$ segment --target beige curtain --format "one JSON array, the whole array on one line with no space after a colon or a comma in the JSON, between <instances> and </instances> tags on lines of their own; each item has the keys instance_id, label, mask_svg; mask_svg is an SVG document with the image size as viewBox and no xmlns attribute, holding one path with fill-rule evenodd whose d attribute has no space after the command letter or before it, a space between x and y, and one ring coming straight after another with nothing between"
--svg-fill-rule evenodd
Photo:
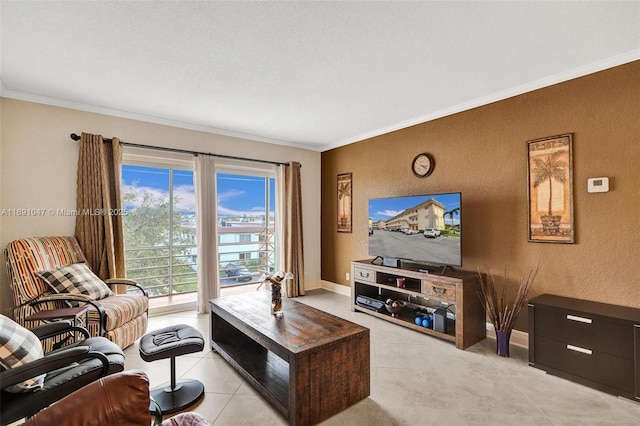
<instances>
[{"instance_id":1,"label":"beige curtain","mask_svg":"<svg viewBox=\"0 0 640 426\"><path fill-rule=\"evenodd\" d=\"M290 280L286 280L286 297L293 297L304 295L304 272L303 239L302 205L301 184L300 172L301 166L299 162L292 162L290 166L285 166L284 205L284 255L285 271L291 272L294 278Z\"/></svg>"},{"instance_id":2,"label":"beige curtain","mask_svg":"<svg viewBox=\"0 0 640 426\"><path fill-rule=\"evenodd\" d=\"M125 277L122 207L120 189L121 148L119 140L115 138L110 142L103 140L102 136L82 133L80 142L77 181L77 208L79 213L76 219L76 235L90 268L102 279Z\"/></svg>"},{"instance_id":3,"label":"beige curtain","mask_svg":"<svg viewBox=\"0 0 640 426\"><path fill-rule=\"evenodd\" d=\"M194 159L195 167L194 182L196 198L196 231L198 250L197 283L197 313L208 313L210 310L209 299L219 297L218 243L216 200L216 173L214 157L206 155L199 155Z\"/></svg>"}]
</instances>

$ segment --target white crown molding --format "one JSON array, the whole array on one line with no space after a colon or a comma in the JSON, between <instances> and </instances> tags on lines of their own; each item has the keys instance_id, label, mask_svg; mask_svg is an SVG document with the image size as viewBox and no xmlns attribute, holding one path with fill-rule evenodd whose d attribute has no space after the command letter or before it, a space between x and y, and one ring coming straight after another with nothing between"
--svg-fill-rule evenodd
<instances>
[{"instance_id":1,"label":"white crown molding","mask_svg":"<svg viewBox=\"0 0 640 426\"><path fill-rule=\"evenodd\" d=\"M534 81L451 107L348 138L333 143L316 145L305 145L303 149L300 144L293 142L216 128L208 126L145 115L65 100L30 94L9 90L0 79L0 96L7 98L112 116L214 134L248 140L292 147L316 152L322 152L364 140L468 110L570 80L632 62L640 59L640 48L622 54Z\"/></svg>"},{"instance_id":2,"label":"white crown molding","mask_svg":"<svg viewBox=\"0 0 640 426\"><path fill-rule=\"evenodd\" d=\"M640 60L640 48L628 52L564 72L537 80L499 92L451 107L372 131L368 132L321 147L321 151L325 151L368 139L405 128L451 115L529 92L591 74L638 60Z\"/></svg>"},{"instance_id":3,"label":"white crown molding","mask_svg":"<svg viewBox=\"0 0 640 426\"><path fill-rule=\"evenodd\" d=\"M308 149L312 151L321 151L318 149L300 148L300 144L292 142L255 135L239 132L225 130L212 127L185 122L172 120L108 108L65 100L15 91L8 89L2 84L0 87L0 96L7 98L46 105L111 116L145 122L197 131L224 136L272 144L287 146L300 149Z\"/></svg>"}]
</instances>

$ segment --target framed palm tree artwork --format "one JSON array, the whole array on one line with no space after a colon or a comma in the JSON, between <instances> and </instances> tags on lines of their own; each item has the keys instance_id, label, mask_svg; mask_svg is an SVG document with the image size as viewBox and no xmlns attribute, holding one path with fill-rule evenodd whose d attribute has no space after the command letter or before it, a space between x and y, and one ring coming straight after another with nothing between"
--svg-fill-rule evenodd
<instances>
[{"instance_id":1,"label":"framed palm tree artwork","mask_svg":"<svg viewBox=\"0 0 640 426\"><path fill-rule=\"evenodd\" d=\"M350 233L352 232L352 173L346 173L337 175L337 200L338 204L337 213L337 232Z\"/></svg>"},{"instance_id":2,"label":"framed palm tree artwork","mask_svg":"<svg viewBox=\"0 0 640 426\"><path fill-rule=\"evenodd\" d=\"M528 241L533 242L574 243L573 196L572 172L573 168L572 151L572 134L565 134L527 141L528 156Z\"/></svg>"}]
</instances>

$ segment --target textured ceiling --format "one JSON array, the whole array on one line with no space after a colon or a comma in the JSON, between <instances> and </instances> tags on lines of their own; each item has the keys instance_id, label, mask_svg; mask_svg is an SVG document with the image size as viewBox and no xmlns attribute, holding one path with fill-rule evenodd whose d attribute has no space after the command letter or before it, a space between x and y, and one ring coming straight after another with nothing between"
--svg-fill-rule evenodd
<instances>
[{"instance_id":1,"label":"textured ceiling","mask_svg":"<svg viewBox=\"0 0 640 426\"><path fill-rule=\"evenodd\" d=\"M1 96L98 112L321 151L484 104L631 61L640 59L640 2L391 2L52 2L1 1Z\"/></svg>"}]
</instances>

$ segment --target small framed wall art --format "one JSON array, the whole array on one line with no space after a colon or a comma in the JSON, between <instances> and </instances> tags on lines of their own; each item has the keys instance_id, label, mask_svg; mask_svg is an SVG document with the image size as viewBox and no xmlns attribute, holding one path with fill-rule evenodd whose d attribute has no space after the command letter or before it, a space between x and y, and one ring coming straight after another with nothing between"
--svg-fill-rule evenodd
<instances>
[{"instance_id":1,"label":"small framed wall art","mask_svg":"<svg viewBox=\"0 0 640 426\"><path fill-rule=\"evenodd\" d=\"M352 173L344 173L337 176L337 232L346 233L352 233Z\"/></svg>"},{"instance_id":2,"label":"small framed wall art","mask_svg":"<svg viewBox=\"0 0 640 426\"><path fill-rule=\"evenodd\" d=\"M528 241L533 242L574 243L573 193L572 174L573 167L572 150L572 134L565 134L527 141L528 165Z\"/></svg>"}]
</instances>

